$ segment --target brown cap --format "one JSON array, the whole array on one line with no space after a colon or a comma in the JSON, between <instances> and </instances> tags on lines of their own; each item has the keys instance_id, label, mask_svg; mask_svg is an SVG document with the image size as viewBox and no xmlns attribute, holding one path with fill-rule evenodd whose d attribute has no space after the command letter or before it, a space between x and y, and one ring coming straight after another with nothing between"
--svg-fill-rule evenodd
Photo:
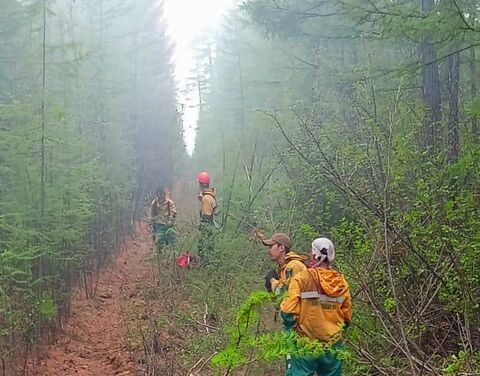
<instances>
[{"instance_id":1,"label":"brown cap","mask_svg":"<svg viewBox=\"0 0 480 376\"><path fill-rule=\"evenodd\" d=\"M289 250L291 249L293 245L292 241L289 236L283 233L276 233L272 235L270 239L268 239L262 240L262 243L267 246L270 246L277 243L282 245Z\"/></svg>"}]
</instances>

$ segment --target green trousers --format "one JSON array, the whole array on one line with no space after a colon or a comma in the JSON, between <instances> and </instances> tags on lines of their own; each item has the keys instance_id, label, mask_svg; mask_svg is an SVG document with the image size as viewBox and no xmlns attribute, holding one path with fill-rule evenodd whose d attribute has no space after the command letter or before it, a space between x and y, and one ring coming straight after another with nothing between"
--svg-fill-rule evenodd
<instances>
[{"instance_id":1,"label":"green trousers","mask_svg":"<svg viewBox=\"0 0 480 376\"><path fill-rule=\"evenodd\" d=\"M163 247L174 243L176 239L173 226L169 225L161 224L157 223L153 225L154 234L154 242L156 246L157 250L159 250Z\"/></svg>"},{"instance_id":2,"label":"green trousers","mask_svg":"<svg viewBox=\"0 0 480 376\"><path fill-rule=\"evenodd\" d=\"M320 357L304 357L287 359L286 376L311 376L315 375L322 376L342 376L342 361L338 359L333 352L327 351ZM343 343L338 343L333 346L334 349L343 349Z\"/></svg>"},{"instance_id":3,"label":"green trousers","mask_svg":"<svg viewBox=\"0 0 480 376\"><path fill-rule=\"evenodd\" d=\"M201 223L199 228L200 230L200 237L197 248L199 257L200 257L200 261L202 265L208 265L210 262L214 251L214 247L215 227L213 223L204 222Z\"/></svg>"}]
</instances>

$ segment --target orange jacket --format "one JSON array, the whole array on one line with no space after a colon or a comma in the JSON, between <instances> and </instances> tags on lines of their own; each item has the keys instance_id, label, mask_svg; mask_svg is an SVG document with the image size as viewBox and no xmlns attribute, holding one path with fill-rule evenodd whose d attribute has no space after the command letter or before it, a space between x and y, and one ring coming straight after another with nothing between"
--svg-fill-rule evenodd
<instances>
[{"instance_id":1,"label":"orange jacket","mask_svg":"<svg viewBox=\"0 0 480 376\"><path fill-rule=\"evenodd\" d=\"M348 284L343 275L335 270L329 269L318 268L307 270L296 275L290 282L288 293L287 297L283 300L280 306L282 313L287 314L291 314L295 319L295 329L299 335L303 335L322 342L337 343L341 338L341 332L343 324L351 322L351 311L352 301Z\"/></svg>"},{"instance_id":2,"label":"orange jacket","mask_svg":"<svg viewBox=\"0 0 480 376\"><path fill-rule=\"evenodd\" d=\"M278 267L278 273L279 277L278 281L272 283L272 291L277 295L282 295L288 288L291 278L301 272L307 270L305 263L308 257L301 255L297 254L291 251L286 254L285 263L281 266Z\"/></svg>"},{"instance_id":3,"label":"orange jacket","mask_svg":"<svg viewBox=\"0 0 480 376\"><path fill-rule=\"evenodd\" d=\"M201 203L200 218L203 220L212 220L213 222L213 217L215 212L216 206L216 193L213 188L209 188L202 191L199 197Z\"/></svg>"}]
</instances>

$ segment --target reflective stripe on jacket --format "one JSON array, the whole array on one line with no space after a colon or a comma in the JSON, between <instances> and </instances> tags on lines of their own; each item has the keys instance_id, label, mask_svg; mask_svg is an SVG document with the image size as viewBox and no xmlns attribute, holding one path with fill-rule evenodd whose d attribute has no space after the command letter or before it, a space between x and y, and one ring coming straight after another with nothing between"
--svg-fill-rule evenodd
<instances>
[{"instance_id":1,"label":"reflective stripe on jacket","mask_svg":"<svg viewBox=\"0 0 480 376\"><path fill-rule=\"evenodd\" d=\"M290 282L287 296L282 302L280 306L282 313L294 315L295 321L295 330L301 335L324 342L337 343L341 338L341 332L343 324L351 321L351 310L352 302L348 284L342 274L332 269L317 268L298 273Z\"/></svg>"}]
</instances>

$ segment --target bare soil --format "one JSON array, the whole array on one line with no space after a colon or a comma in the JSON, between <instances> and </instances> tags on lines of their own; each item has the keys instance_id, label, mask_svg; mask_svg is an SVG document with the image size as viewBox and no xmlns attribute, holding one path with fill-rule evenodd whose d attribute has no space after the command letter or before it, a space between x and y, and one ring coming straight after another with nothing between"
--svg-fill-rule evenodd
<instances>
[{"instance_id":1,"label":"bare soil","mask_svg":"<svg viewBox=\"0 0 480 376\"><path fill-rule=\"evenodd\" d=\"M152 264L147 261L152 252L151 236L146 224L141 223L137 225L135 233L114 261L100 273L96 297L87 299L83 289L79 289L72 298L72 317L69 318L57 343L41 351L41 359L30 360L28 375L57 376L75 375L88 376L135 375L142 373L142 367L129 342L132 309L138 308L136 312L144 310L145 303L142 298L142 290L153 275Z\"/></svg>"}]
</instances>

